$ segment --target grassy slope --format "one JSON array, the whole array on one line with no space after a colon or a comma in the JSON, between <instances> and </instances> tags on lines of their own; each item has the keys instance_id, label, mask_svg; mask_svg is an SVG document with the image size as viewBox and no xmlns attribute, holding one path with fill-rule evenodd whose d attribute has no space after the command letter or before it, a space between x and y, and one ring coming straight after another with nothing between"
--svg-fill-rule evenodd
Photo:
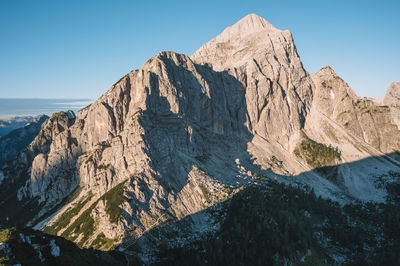
<instances>
[{"instance_id":1,"label":"grassy slope","mask_svg":"<svg viewBox=\"0 0 400 266\"><path fill-rule=\"evenodd\" d=\"M98 266L103 265L122 265L126 264L126 258L123 254L116 251L108 252L103 252L90 249L80 249L75 244L64 239L63 238L50 235L37 231L26 229L22 229L10 228L0 233L0 238L1 242L5 242L11 251L12 255L9 259L6 257L4 251L0 249L0 265L11 265L19 263L23 265L94 265ZM50 253L52 248L50 242L53 240L60 250L60 256L54 256ZM20 236L21 234L30 238L31 244L27 242L22 241ZM139 265L140 261L135 257L130 258L134 265ZM45 261L43 263L39 257L38 251L39 249ZM36 249L32 245L38 245Z\"/></svg>"}]
</instances>

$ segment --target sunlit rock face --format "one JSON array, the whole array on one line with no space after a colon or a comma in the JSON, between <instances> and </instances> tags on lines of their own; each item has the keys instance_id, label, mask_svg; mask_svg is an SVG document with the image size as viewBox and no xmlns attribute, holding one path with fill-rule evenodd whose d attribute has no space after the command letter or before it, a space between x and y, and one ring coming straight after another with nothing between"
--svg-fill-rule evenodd
<instances>
[{"instance_id":1,"label":"sunlit rock face","mask_svg":"<svg viewBox=\"0 0 400 266\"><path fill-rule=\"evenodd\" d=\"M304 70L294 44L291 32L287 30L283 31L277 29L264 19L254 14L250 14L238 22L204 45L190 57L198 64L210 64L215 71L225 71L235 77L242 84L245 95L248 119L247 126L252 133L278 142L286 148L289 144L289 139L295 131L302 128L312 99L312 82L308 73Z\"/></svg>"},{"instance_id":2,"label":"sunlit rock face","mask_svg":"<svg viewBox=\"0 0 400 266\"><path fill-rule=\"evenodd\" d=\"M290 32L276 29L263 18L250 14L204 45L190 57L172 52L161 52L144 63L142 67L127 74L91 105L74 114L62 112L54 114L44 123L40 132L25 150L20 153L14 161L7 163L1 174L2 183L12 184L20 204L35 201L41 209L28 223L38 222L37 228L54 226L56 233L71 239L83 246L90 246L101 236L116 244L129 241L133 236L138 237L159 224L179 220L196 213L181 232L212 230L208 225L210 217L203 210L227 199L242 188L262 177L289 183L303 184L313 187L317 194L344 203L354 199L383 201L386 194L384 188L375 186L377 177L399 169L397 162L384 154L397 149L399 134L388 107L380 106L370 100L360 99L328 66L312 76L304 70ZM304 139L310 139L326 147L334 146L341 154L328 165L333 168L326 170L333 180L314 170L305 158L295 152ZM66 225L59 222L61 216L76 206L80 207ZM84 221L93 221L90 232L81 232ZM79 187L76 198L66 200ZM61 209L54 211L54 207L61 203ZM46 212L53 214L44 219Z\"/></svg>"},{"instance_id":3,"label":"sunlit rock face","mask_svg":"<svg viewBox=\"0 0 400 266\"><path fill-rule=\"evenodd\" d=\"M373 99L363 98L358 97L345 81L343 81L329 66L323 68L317 73L312 75L313 80L316 87L314 94L314 99L313 104L316 110L332 120L347 132L370 145L376 149L384 153L390 153L400 149L400 138L399 131L394 118L391 114L391 108L386 105L377 104ZM385 102L388 102L391 94L389 88Z\"/></svg>"},{"instance_id":4,"label":"sunlit rock face","mask_svg":"<svg viewBox=\"0 0 400 266\"><path fill-rule=\"evenodd\" d=\"M391 83L383 99L383 104L389 106L391 110L391 111L394 121L400 129L400 82L394 82L392 83Z\"/></svg>"}]
</instances>

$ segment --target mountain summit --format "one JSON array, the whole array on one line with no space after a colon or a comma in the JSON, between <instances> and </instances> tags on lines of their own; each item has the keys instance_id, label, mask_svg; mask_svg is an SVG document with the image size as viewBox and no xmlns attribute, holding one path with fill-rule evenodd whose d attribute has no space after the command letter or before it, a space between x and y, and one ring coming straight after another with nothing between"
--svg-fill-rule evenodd
<instances>
[{"instance_id":1,"label":"mountain summit","mask_svg":"<svg viewBox=\"0 0 400 266\"><path fill-rule=\"evenodd\" d=\"M199 48L190 58L196 63L210 65L215 71L226 71L241 83L245 92L247 112L249 118L248 125L250 131L257 136L268 139L273 139L288 149L291 137L295 131L301 128L311 103L312 95L312 83L310 77L303 67L295 47L291 33L287 31L280 31L275 28L264 19L251 13Z\"/></svg>"},{"instance_id":2,"label":"mountain summit","mask_svg":"<svg viewBox=\"0 0 400 266\"><path fill-rule=\"evenodd\" d=\"M348 85L331 69L326 67L312 76L304 69L290 32L277 30L263 18L250 14L205 44L190 57L172 52L161 52L144 63L140 69L131 71L117 82L102 96L75 116L62 112L53 114L42 126L41 130L31 143L1 170L0 189L0 226L20 225L31 226L76 242L81 247L95 247L99 249L110 249L120 245L120 250L139 245L145 262L150 262L159 248L155 243L166 243L171 247L182 245L192 237L215 232L220 224L209 210L230 199L236 194L254 184L268 184L271 180L300 187L310 187L320 196L345 204L354 200L384 202L388 192L382 182L391 182L400 169L396 151L400 149L400 133L394 122L389 106L378 106L373 101L357 97Z\"/></svg>"},{"instance_id":3,"label":"mountain summit","mask_svg":"<svg viewBox=\"0 0 400 266\"><path fill-rule=\"evenodd\" d=\"M274 26L264 19L254 14L249 14L233 25L227 28L220 34L205 44L192 55L192 59L198 62L211 63L218 69L224 68L222 66L241 64L242 61L247 61L250 57L255 55L264 51L275 44L280 38L282 42L292 42L292 38L289 31L281 31L275 28Z\"/></svg>"},{"instance_id":4,"label":"mountain summit","mask_svg":"<svg viewBox=\"0 0 400 266\"><path fill-rule=\"evenodd\" d=\"M269 32L274 32L278 31L273 25L263 18L255 14L249 14L243 18L233 25L227 28L219 35L215 38L216 42L225 42L237 38L242 38L250 34L256 33L260 31Z\"/></svg>"}]
</instances>

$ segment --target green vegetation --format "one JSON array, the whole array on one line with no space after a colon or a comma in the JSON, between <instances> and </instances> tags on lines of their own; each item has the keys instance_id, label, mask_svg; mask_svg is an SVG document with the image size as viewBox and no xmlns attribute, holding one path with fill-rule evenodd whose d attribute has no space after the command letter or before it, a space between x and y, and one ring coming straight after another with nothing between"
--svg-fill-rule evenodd
<instances>
[{"instance_id":1,"label":"green vegetation","mask_svg":"<svg viewBox=\"0 0 400 266\"><path fill-rule=\"evenodd\" d=\"M65 112L61 111L62 112L57 112L53 114L52 115L50 119L51 122L55 122L59 120L60 118L65 117L67 116Z\"/></svg>"},{"instance_id":2,"label":"green vegetation","mask_svg":"<svg viewBox=\"0 0 400 266\"><path fill-rule=\"evenodd\" d=\"M0 265L13 265L17 264L26 265L93 265L97 266L108 265L124 265L128 259L131 263L130 265L142 265L141 261L135 256L125 255L117 251L106 252L90 249L80 249L73 243L62 238L45 234L41 232L28 229L18 229L12 228L0 232L1 236L7 235L7 237L2 239L2 243L7 243L8 248L13 255L8 258L6 257L4 251L0 249ZM51 242L60 248L60 252L59 256L54 256L51 254L52 246ZM30 243L21 240L20 234L26 239L29 238ZM41 261L38 254L39 250L44 261Z\"/></svg>"},{"instance_id":3,"label":"green vegetation","mask_svg":"<svg viewBox=\"0 0 400 266\"><path fill-rule=\"evenodd\" d=\"M297 263L297 266L321 266L326 265L323 258L318 255L318 253L314 252L312 252L310 256L306 256L303 262L301 262Z\"/></svg>"},{"instance_id":4,"label":"green vegetation","mask_svg":"<svg viewBox=\"0 0 400 266\"><path fill-rule=\"evenodd\" d=\"M89 164L88 163L93 161L93 157L91 154L89 157L85 162L85 164Z\"/></svg>"},{"instance_id":5,"label":"green vegetation","mask_svg":"<svg viewBox=\"0 0 400 266\"><path fill-rule=\"evenodd\" d=\"M37 255L31 246L26 243L19 243L20 239L18 235L19 231L14 227L9 229L5 229L4 231L0 232L0 238L2 243L7 243L9 249L10 248L13 255L12 257L7 257L5 252L0 248L0 265L13 265L17 263L16 257L24 261L29 260L36 264L28 264L31 265L39 265L40 261Z\"/></svg>"},{"instance_id":6,"label":"green vegetation","mask_svg":"<svg viewBox=\"0 0 400 266\"><path fill-rule=\"evenodd\" d=\"M106 212L109 216L112 223L117 223L120 219L122 215L121 210L119 206L126 200L123 196L124 188L126 181L124 181L116 186L106 193L99 199L105 201L105 208Z\"/></svg>"},{"instance_id":7,"label":"green vegetation","mask_svg":"<svg viewBox=\"0 0 400 266\"><path fill-rule=\"evenodd\" d=\"M90 201L93 196L92 192L90 191L87 197L78 202L76 205L71 208L70 208L63 213L62 214L51 226L46 227L43 231L46 233L56 235L58 231L59 231L67 226L70 222L73 217L77 215L82 208Z\"/></svg>"},{"instance_id":8,"label":"green vegetation","mask_svg":"<svg viewBox=\"0 0 400 266\"><path fill-rule=\"evenodd\" d=\"M295 148L294 152L296 156L300 158L304 158L309 165L314 168L318 168L333 165L336 160L340 160L340 153L338 148L334 148L317 142L305 136L301 143Z\"/></svg>"},{"instance_id":9,"label":"green vegetation","mask_svg":"<svg viewBox=\"0 0 400 266\"><path fill-rule=\"evenodd\" d=\"M74 241L78 238L79 235L83 235L78 244L79 247L83 247L89 238L94 233L95 229L95 222L91 215L92 211L101 199L105 202L105 208L106 212L109 216L112 223L117 223L121 217L122 213L120 207L119 207L125 199L123 197L123 191L126 180L116 186L106 193L95 202L86 210L64 231L61 236L69 240Z\"/></svg>"},{"instance_id":10,"label":"green vegetation","mask_svg":"<svg viewBox=\"0 0 400 266\"><path fill-rule=\"evenodd\" d=\"M103 233L100 233L93 242L92 245L93 248L100 250L110 250L115 249L115 248L117 245L115 240L114 239L110 239L106 237L105 236Z\"/></svg>"},{"instance_id":11,"label":"green vegetation","mask_svg":"<svg viewBox=\"0 0 400 266\"><path fill-rule=\"evenodd\" d=\"M270 182L268 187L254 185L236 194L226 205L225 210L226 214L221 216L223 220L220 229L217 233L199 242L192 243L184 248L161 250L159 256L162 262L161 266L175 261L178 265L198 265L207 260L210 265L283 265L285 260L292 262L298 262L303 255L310 249L321 257L325 258L323 253L313 235L313 221L305 216L303 210L308 201L317 206L315 194L308 194L277 183ZM298 192L302 193L300 199L296 196Z\"/></svg>"},{"instance_id":12,"label":"green vegetation","mask_svg":"<svg viewBox=\"0 0 400 266\"><path fill-rule=\"evenodd\" d=\"M2 231L0 231L0 243L3 243L9 241L13 234L16 230L16 229L14 226L13 228L9 228L5 229Z\"/></svg>"},{"instance_id":13,"label":"green vegetation","mask_svg":"<svg viewBox=\"0 0 400 266\"><path fill-rule=\"evenodd\" d=\"M107 170L110 166L110 164L104 165L106 164L101 164L96 168L99 170Z\"/></svg>"},{"instance_id":14,"label":"green vegetation","mask_svg":"<svg viewBox=\"0 0 400 266\"><path fill-rule=\"evenodd\" d=\"M329 85L328 84L326 81L324 81L320 84L325 88L329 88L331 89L333 88Z\"/></svg>"},{"instance_id":15,"label":"green vegetation","mask_svg":"<svg viewBox=\"0 0 400 266\"><path fill-rule=\"evenodd\" d=\"M209 158L209 156L210 155L206 154L201 156L196 156L195 159L202 163L206 163Z\"/></svg>"},{"instance_id":16,"label":"green vegetation","mask_svg":"<svg viewBox=\"0 0 400 266\"><path fill-rule=\"evenodd\" d=\"M203 195L207 202L210 202L211 200L209 191L204 186L200 184L199 186L201 190Z\"/></svg>"},{"instance_id":17,"label":"green vegetation","mask_svg":"<svg viewBox=\"0 0 400 266\"><path fill-rule=\"evenodd\" d=\"M95 207L98 201L96 201L75 220L62 234L61 236L69 240L74 241L76 240L78 236L82 234L82 237L77 245L82 248L85 243L93 233L95 229L95 225L94 220L90 215L93 210Z\"/></svg>"},{"instance_id":18,"label":"green vegetation","mask_svg":"<svg viewBox=\"0 0 400 266\"><path fill-rule=\"evenodd\" d=\"M344 260L344 265L400 265L400 229L398 225L400 221L400 184L393 184L387 187L390 194L387 200L387 204L358 203L346 205L342 207L337 203L317 197L312 190L288 186L271 181L260 185L253 185L235 195L222 209L225 215L217 216L222 219L220 229L214 234L206 236L201 240L197 240L181 248L160 249L159 257L160 261L159 265L202 265L205 260L210 265L285 265L332 265L336 264L330 256L333 252L338 252Z\"/></svg>"}]
</instances>

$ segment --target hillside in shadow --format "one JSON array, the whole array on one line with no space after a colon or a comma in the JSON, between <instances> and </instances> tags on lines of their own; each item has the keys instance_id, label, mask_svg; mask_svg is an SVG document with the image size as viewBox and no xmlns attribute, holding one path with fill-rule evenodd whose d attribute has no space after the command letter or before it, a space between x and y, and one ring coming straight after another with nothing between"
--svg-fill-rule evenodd
<instances>
[{"instance_id":1,"label":"hillside in shadow","mask_svg":"<svg viewBox=\"0 0 400 266\"><path fill-rule=\"evenodd\" d=\"M289 262L299 265L330 265L338 263L353 265L384 265L396 265L400 262L397 255L400 249L397 243L400 238L400 230L397 225L400 220L398 209L400 205L400 167L398 172L392 171L377 178L376 186L387 191L385 203L355 201L343 205L315 194L314 189L301 185L286 185L278 180L289 177L277 176L277 180L261 176L251 182L249 186L235 194L232 198L178 221L163 224L150 230L139 239L129 249L141 252L147 258L156 255L159 261L156 265L267 265L280 265ZM386 156L367 158L346 164L349 168L369 165L377 160L388 160ZM329 174L331 178L341 165L316 169L312 171L320 175ZM201 220L203 224L202 231L195 231L192 225ZM188 237L188 233L194 231L194 235ZM154 245L150 250L147 243ZM302 178L303 173L296 177Z\"/></svg>"}]
</instances>

